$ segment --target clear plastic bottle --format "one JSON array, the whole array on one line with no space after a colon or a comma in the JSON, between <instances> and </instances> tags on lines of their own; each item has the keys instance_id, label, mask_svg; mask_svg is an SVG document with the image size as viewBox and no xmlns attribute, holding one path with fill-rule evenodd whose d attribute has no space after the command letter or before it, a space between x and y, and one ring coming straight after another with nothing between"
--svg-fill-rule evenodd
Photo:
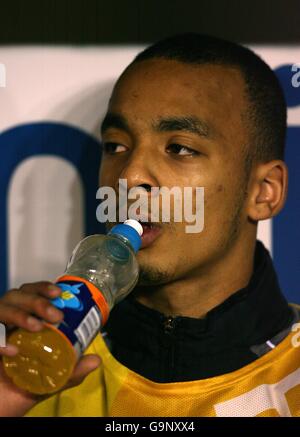
<instances>
[{"instance_id":1,"label":"clear plastic bottle","mask_svg":"<svg viewBox=\"0 0 300 437\"><path fill-rule=\"evenodd\" d=\"M127 220L122 224L114 226L107 235L93 235L85 238L75 248L64 275L58 279L56 283L62 290L62 295L51 302L64 312L64 319L59 325L53 325L46 323L42 331L35 333L29 332L23 329L16 329L10 336L8 342L14 344L20 349L17 357L3 357L4 368L7 374L17 386L35 394L48 394L56 392L64 386L72 374L76 362L107 320L110 311L115 304L127 296L134 287L138 279L139 271L135 253L140 247L143 228L137 220Z\"/></svg>"}]
</instances>

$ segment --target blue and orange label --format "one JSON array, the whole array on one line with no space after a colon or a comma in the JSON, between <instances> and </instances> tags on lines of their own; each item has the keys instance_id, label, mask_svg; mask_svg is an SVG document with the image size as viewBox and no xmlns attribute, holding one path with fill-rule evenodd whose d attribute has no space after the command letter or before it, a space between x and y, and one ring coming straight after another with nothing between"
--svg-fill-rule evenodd
<instances>
[{"instance_id":1,"label":"blue and orange label","mask_svg":"<svg viewBox=\"0 0 300 437\"><path fill-rule=\"evenodd\" d=\"M82 354L92 340L97 334L102 326L106 323L109 312L108 306L102 293L92 284L83 278L66 275L59 278L55 284L61 288L62 293L59 297L52 300L52 304L64 313L64 319L56 328L69 340L79 356Z\"/></svg>"}]
</instances>

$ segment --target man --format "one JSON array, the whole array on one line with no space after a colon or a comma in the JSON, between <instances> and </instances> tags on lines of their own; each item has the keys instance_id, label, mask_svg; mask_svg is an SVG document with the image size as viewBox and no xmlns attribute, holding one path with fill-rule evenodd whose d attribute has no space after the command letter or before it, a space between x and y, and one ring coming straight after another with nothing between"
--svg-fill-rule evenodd
<instances>
[{"instance_id":1,"label":"man","mask_svg":"<svg viewBox=\"0 0 300 437\"><path fill-rule=\"evenodd\" d=\"M292 325L299 319L297 310L288 305L280 290L270 256L261 243L256 240L258 222L275 216L283 208L287 190L287 169L283 160L286 125L286 107L278 81L269 67L251 51L236 44L203 35L185 34L163 40L146 49L127 68L115 85L102 126L103 152L99 184L117 189L119 179L127 179L128 188L143 187L150 193L151 187L205 187L205 226L201 233L185 233L185 222L175 222L144 225L143 247L137 255L140 268L139 282L130 296L117 305L112 311L103 336L99 335L88 350L88 354L80 361L68 386L61 393L43 400L16 389L2 374L1 389L7 404L1 406L2 415L93 416L109 415L184 416L300 416L300 351L293 339ZM46 298L55 297L60 293L55 286L40 283L22 286L22 292L13 289L1 300L0 319L9 324L39 331L41 324L34 315L52 322L60 321L62 314L51 306ZM12 346L1 352L12 355L17 352Z\"/></svg>"}]
</instances>

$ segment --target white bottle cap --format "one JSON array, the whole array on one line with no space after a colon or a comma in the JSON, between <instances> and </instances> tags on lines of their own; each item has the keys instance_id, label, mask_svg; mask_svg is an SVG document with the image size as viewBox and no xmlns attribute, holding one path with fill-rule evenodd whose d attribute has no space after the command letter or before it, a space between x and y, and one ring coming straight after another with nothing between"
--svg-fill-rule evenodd
<instances>
[{"instance_id":1,"label":"white bottle cap","mask_svg":"<svg viewBox=\"0 0 300 437\"><path fill-rule=\"evenodd\" d=\"M127 220L123 223L132 227L137 231L140 236L143 234L143 228L141 224L136 220L132 219L129 219Z\"/></svg>"}]
</instances>

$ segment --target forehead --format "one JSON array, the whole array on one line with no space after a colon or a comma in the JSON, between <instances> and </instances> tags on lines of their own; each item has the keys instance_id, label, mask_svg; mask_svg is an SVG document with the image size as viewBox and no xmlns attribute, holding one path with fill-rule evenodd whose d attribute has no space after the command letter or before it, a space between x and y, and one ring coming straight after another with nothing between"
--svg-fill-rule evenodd
<instances>
[{"instance_id":1,"label":"forehead","mask_svg":"<svg viewBox=\"0 0 300 437\"><path fill-rule=\"evenodd\" d=\"M236 68L228 66L204 64L196 66L171 60L153 59L139 62L130 66L121 77L116 84L109 103L108 111L120 115L126 119L133 130L136 129L137 134L144 132L153 124L153 120L166 117L196 117L200 119L214 131L216 136L227 142L233 142L239 144L244 143L247 132L244 115L247 109L247 101L244 80L240 71Z\"/></svg>"},{"instance_id":2,"label":"forehead","mask_svg":"<svg viewBox=\"0 0 300 437\"><path fill-rule=\"evenodd\" d=\"M130 66L121 77L115 86L109 103L108 114L112 114L122 118L128 127L127 131L136 138L143 138L147 135L157 135L153 129L158 120L169 119L196 119L206 126L211 134L208 136L218 145L218 149L227 153L229 149L235 153L247 144L250 139L247 112L247 98L245 94L244 80L239 70L233 67L217 65L201 65L196 66L175 61L154 59L139 62Z\"/></svg>"},{"instance_id":3,"label":"forehead","mask_svg":"<svg viewBox=\"0 0 300 437\"><path fill-rule=\"evenodd\" d=\"M201 111L203 116L212 112L216 115L227 110L227 116L236 111L238 113L245 109L245 90L244 81L240 72L237 68L219 65L194 65L182 63L177 61L152 59L131 65L118 81L114 89L110 102L110 107L119 108L127 112L150 110L154 112L169 111Z\"/></svg>"}]
</instances>

